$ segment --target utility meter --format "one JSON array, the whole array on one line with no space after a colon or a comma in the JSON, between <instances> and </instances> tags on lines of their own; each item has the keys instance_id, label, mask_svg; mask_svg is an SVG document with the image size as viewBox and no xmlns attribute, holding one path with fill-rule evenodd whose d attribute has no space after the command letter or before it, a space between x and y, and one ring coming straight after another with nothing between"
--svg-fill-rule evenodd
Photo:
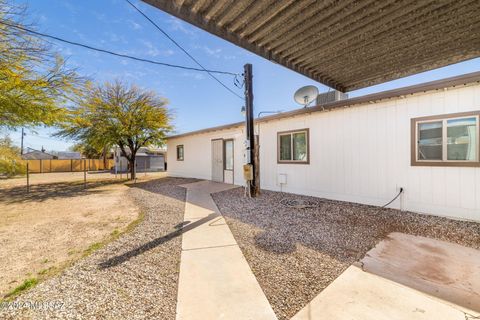
<instances>
[{"instance_id":1,"label":"utility meter","mask_svg":"<svg viewBox=\"0 0 480 320\"><path fill-rule=\"evenodd\" d=\"M243 164L243 168L244 178L245 180L249 181L253 180L253 168L252 164L245 164L244 166Z\"/></svg>"}]
</instances>

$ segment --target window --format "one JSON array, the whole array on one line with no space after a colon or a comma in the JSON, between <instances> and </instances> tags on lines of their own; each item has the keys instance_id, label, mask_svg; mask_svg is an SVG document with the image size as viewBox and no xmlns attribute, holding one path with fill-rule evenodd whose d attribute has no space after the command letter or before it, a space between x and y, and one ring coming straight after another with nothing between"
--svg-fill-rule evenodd
<instances>
[{"instance_id":1,"label":"window","mask_svg":"<svg viewBox=\"0 0 480 320\"><path fill-rule=\"evenodd\" d=\"M177 145L176 149L177 155L177 161L183 161L184 159L184 146L182 145Z\"/></svg>"},{"instance_id":2,"label":"window","mask_svg":"<svg viewBox=\"0 0 480 320\"><path fill-rule=\"evenodd\" d=\"M278 133L278 163L296 163L309 164L309 130L307 129L295 130L297 131L282 132Z\"/></svg>"},{"instance_id":3,"label":"window","mask_svg":"<svg viewBox=\"0 0 480 320\"><path fill-rule=\"evenodd\" d=\"M225 156L224 163L224 170L233 170L234 168L234 144L233 140L224 140L224 158Z\"/></svg>"},{"instance_id":4,"label":"window","mask_svg":"<svg viewBox=\"0 0 480 320\"><path fill-rule=\"evenodd\" d=\"M479 125L480 117L480 112L463 113L419 118L412 119L412 165L419 166L480 166L479 140L480 134Z\"/></svg>"}]
</instances>

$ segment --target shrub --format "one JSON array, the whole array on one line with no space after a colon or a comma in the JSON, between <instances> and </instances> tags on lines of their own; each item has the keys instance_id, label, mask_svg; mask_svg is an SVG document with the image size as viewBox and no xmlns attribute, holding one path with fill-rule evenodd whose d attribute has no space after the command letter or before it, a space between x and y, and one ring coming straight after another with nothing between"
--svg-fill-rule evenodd
<instances>
[{"instance_id":1,"label":"shrub","mask_svg":"<svg viewBox=\"0 0 480 320\"><path fill-rule=\"evenodd\" d=\"M0 138L0 176L11 177L17 175L22 175L26 173L26 166L20 157L20 151L18 147L14 146L12 141L9 137Z\"/></svg>"}]
</instances>

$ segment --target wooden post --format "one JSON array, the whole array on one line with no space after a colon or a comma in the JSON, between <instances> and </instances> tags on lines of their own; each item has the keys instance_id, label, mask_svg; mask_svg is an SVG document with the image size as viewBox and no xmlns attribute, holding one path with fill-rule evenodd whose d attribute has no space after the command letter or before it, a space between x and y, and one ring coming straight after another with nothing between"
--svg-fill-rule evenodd
<instances>
[{"instance_id":1,"label":"wooden post","mask_svg":"<svg viewBox=\"0 0 480 320\"><path fill-rule=\"evenodd\" d=\"M254 164L255 172L254 170L255 188L255 196L259 196L260 194L260 155L259 150L260 146L259 141L259 135L255 135L254 157Z\"/></svg>"},{"instance_id":2,"label":"wooden post","mask_svg":"<svg viewBox=\"0 0 480 320\"><path fill-rule=\"evenodd\" d=\"M135 157L134 164L134 171L133 169L134 175L134 183L136 183L137 179L137 160Z\"/></svg>"},{"instance_id":3,"label":"wooden post","mask_svg":"<svg viewBox=\"0 0 480 320\"><path fill-rule=\"evenodd\" d=\"M252 165L253 179L248 187L250 192L249 193L253 198L258 194L258 188L255 177L257 169L255 165L255 147L254 124L253 101L253 87L252 83L253 81L252 64L245 64L244 67L245 96L246 126L247 155L247 163Z\"/></svg>"},{"instance_id":4,"label":"wooden post","mask_svg":"<svg viewBox=\"0 0 480 320\"><path fill-rule=\"evenodd\" d=\"M24 132L24 128L22 128L21 131L21 155L23 155L24 145L24 138L25 134Z\"/></svg>"},{"instance_id":5,"label":"wooden post","mask_svg":"<svg viewBox=\"0 0 480 320\"><path fill-rule=\"evenodd\" d=\"M29 175L29 161L27 160L26 170L27 172L26 171L27 179L27 193L31 192L30 191Z\"/></svg>"},{"instance_id":6,"label":"wooden post","mask_svg":"<svg viewBox=\"0 0 480 320\"><path fill-rule=\"evenodd\" d=\"M87 173L86 166L86 159L84 159L84 188L86 188L86 171Z\"/></svg>"}]
</instances>

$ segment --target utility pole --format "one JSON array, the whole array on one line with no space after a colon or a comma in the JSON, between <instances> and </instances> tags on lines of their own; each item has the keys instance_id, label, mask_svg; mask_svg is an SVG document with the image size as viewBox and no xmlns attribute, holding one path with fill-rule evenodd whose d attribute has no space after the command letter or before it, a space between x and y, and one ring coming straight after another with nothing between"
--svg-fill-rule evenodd
<instances>
[{"instance_id":1,"label":"utility pole","mask_svg":"<svg viewBox=\"0 0 480 320\"><path fill-rule=\"evenodd\" d=\"M255 147L254 124L253 101L253 91L252 80L253 76L251 64L245 64L244 67L245 96L246 135L247 149L247 164L250 164L252 167L252 179L247 187L249 188L249 194L253 197L257 196L258 188L255 177L257 168L255 166Z\"/></svg>"},{"instance_id":2,"label":"utility pole","mask_svg":"<svg viewBox=\"0 0 480 320\"><path fill-rule=\"evenodd\" d=\"M23 155L24 145L24 128L22 128L21 133L21 155Z\"/></svg>"}]
</instances>

